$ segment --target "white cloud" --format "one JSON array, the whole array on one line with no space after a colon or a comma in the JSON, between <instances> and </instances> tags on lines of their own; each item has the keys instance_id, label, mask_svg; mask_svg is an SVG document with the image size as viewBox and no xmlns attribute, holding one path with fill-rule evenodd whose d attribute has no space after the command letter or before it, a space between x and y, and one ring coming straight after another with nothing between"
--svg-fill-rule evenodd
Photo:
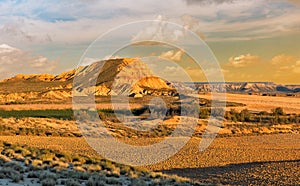
<instances>
[{"instance_id":1,"label":"white cloud","mask_svg":"<svg viewBox=\"0 0 300 186\"><path fill-rule=\"evenodd\" d=\"M256 63L260 61L260 57L258 56L253 55L249 54L245 54L247 55L242 55L234 57L230 57L229 60L228 66L229 65L233 67L239 68L248 66Z\"/></svg>"},{"instance_id":2,"label":"white cloud","mask_svg":"<svg viewBox=\"0 0 300 186\"><path fill-rule=\"evenodd\" d=\"M86 66L98 61L102 60L98 58L95 58L85 57L80 64L82 66Z\"/></svg>"},{"instance_id":3,"label":"white cloud","mask_svg":"<svg viewBox=\"0 0 300 186\"><path fill-rule=\"evenodd\" d=\"M0 10L1 14L0 19L0 37L1 41L15 44L19 41L33 42L38 43L43 42L80 43L90 41L94 39L106 31L116 26L130 22L135 21L154 19L159 14L161 14L160 18L167 17L169 21L178 23L190 29L202 37L204 36L209 40L245 40L259 38L265 38L292 32L299 32L299 19L300 13L299 9L285 5L283 0L277 2L256 0L250 1L242 0L240 1L236 0L232 1L228 0L212 1L216 3L202 3L205 2L213 2L204 0L197 1L193 0L181 1L165 0L167 1L144 1L124 0L108 1L59 1L39 2L30 0L16 3L16 1L9 1L0 3ZM170 38L180 37L185 34L182 31L178 30L173 33L169 33ZM199 2L200 6L193 6Z\"/></svg>"},{"instance_id":4,"label":"white cloud","mask_svg":"<svg viewBox=\"0 0 300 186\"><path fill-rule=\"evenodd\" d=\"M299 60L295 63L296 64L292 66L292 71L295 73L299 73L300 75L300 60Z\"/></svg>"},{"instance_id":5,"label":"white cloud","mask_svg":"<svg viewBox=\"0 0 300 186\"><path fill-rule=\"evenodd\" d=\"M211 4L213 3L218 4L229 3L233 3L237 0L186 0L184 1L188 4L187 5L195 6L193 5L200 5L202 6L206 4Z\"/></svg>"},{"instance_id":6,"label":"white cloud","mask_svg":"<svg viewBox=\"0 0 300 186\"><path fill-rule=\"evenodd\" d=\"M55 61L51 61L45 57L43 56L36 56L31 54L31 53L23 51L19 49L12 47L8 45L4 44L0 45L0 69L1 73L0 78L1 79L7 78L21 73L25 74L32 73L34 74L39 73L50 73L57 67L57 63Z\"/></svg>"},{"instance_id":7,"label":"white cloud","mask_svg":"<svg viewBox=\"0 0 300 186\"><path fill-rule=\"evenodd\" d=\"M185 69L179 66L167 66L166 65L159 75L161 77L170 81L175 81L184 82L191 81L191 74Z\"/></svg>"},{"instance_id":8,"label":"white cloud","mask_svg":"<svg viewBox=\"0 0 300 186\"><path fill-rule=\"evenodd\" d=\"M201 39L205 39L205 36L203 32L203 29L199 20L190 15L186 15L188 14L181 16L182 21L182 25L183 25L185 29L188 29L192 31L198 35Z\"/></svg>"},{"instance_id":9,"label":"white cloud","mask_svg":"<svg viewBox=\"0 0 300 186\"><path fill-rule=\"evenodd\" d=\"M290 72L298 74L300 73L300 60L297 61L289 61L289 64L288 64L284 66L279 66L279 70L276 71L279 73L288 73L286 72L292 73Z\"/></svg>"},{"instance_id":10,"label":"white cloud","mask_svg":"<svg viewBox=\"0 0 300 186\"><path fill-rule=\"evenodd\" d=\"M288 55L282 54L278 55L277 55L272 58L271 63L273 65L286 65L290 63L295 61L294 57Z\"/></svg>"},{"instance_id":11,"label":"white cloud","mask_svg":"<svg viewBox=\"0 0 300 186\"><path fill-rule=\"evenodd\" d=\"M168 50L170 51L163 52L159 57L163 59L174 61L178 62L181 61L182 57L184 53L182 50L174 51L176 50Z\"/></svg>"}]
</instances>

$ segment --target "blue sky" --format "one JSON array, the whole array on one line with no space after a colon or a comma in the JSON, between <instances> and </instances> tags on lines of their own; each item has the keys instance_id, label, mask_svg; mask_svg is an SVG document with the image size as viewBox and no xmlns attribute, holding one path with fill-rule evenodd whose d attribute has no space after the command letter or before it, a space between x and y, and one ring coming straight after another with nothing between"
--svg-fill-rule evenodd
<instances>
[{"instance_id":1,"label":"blue sky","mask_svg":"<svg viewBox=\"0 0 300 186\"><path fill-rule=\"evenodd\" d=\"M52 68L44 73L58 73L70 69L75 68L81 56L88 45L100 35L117 26L136 21L157 19L158 18L177 23L195 32L205 40L214 52L226 74L228 81L252 80L257 81L254 77L264 81L274 81L292 83L297 83L295 79L298 75L298 68L300 41L299 35L300 31L300 3L296 0L255 0L251 1L239 0L208 1L204 0L167 0L163 1L157 0L142 0L138 1L130 0L65 0L41 1L31 0L23 1L5 0L0 2L0 44L4 43L24 51L30 58L46 57L51 64L55 62L56 68ZM272 64L272 59L280 55L293 60L277 66L272 65L272 76L259 76L255 73L263 72L267 66ZM7 76L12 75L25 72L12 66L7 71ZM41 73L37 69L33 68L25 73ZM286 78L284 69L288 70L293 73ZM252 59L261 59L252 63ZM244 59L237 61L239 57ZM249 53L250 59L246 57ZM274 75L274 71L279 72Z\"/></svg>"}]
</instances>

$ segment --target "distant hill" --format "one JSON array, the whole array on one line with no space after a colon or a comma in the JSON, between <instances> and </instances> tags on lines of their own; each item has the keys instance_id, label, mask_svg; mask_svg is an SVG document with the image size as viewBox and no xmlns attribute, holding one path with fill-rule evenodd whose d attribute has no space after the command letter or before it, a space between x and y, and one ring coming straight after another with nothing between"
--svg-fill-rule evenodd
<instances>
[{"instance_id":1,"label":"distant hill","mask_svg":"<svg viewBox=\"0 0 300 186\"><path fill-rule=\"evenodd\" d=\"M91 93L97 95L116 95L135 96L140 97L144 95L173 95L175 92L173 88L164 80L154 75L150 70L145 63L138 59L132 58L123 58L119 59L109 59L111 60L97 62L78 70L77 75L75 81L75 90L84 93L82 94L87 94ZM97 71L101 69L100 73ZM94 85L96 86L89 86Z\"/></svg>"},{"instance_id":2,"label":"distant hill","mask_svg":"<svg viewBox=\"0 0 300 186\"><path fill-rule=\"evenodd\" d=\"M275 93L273 94L279 93L277 94L284 93L296 93L300 92L300 85L288 85L276 84L272 82L236 82L216 83L212 83L210 84L206 82L204 83L194 83L197 88L199 92L211 92L212 90L222 92L220 91L225 91L231 93L257 93L261 94L268 93Z\"/></svg>"},{"instance_id":3,"label":"distant hill","mask_svg":"<svg viewBox=\"0 0 300 186\"><path fill-rule=\"evenodd\" d=\"M187 93L191 92L195 87L198 92L224 91L234 93L278 94L277 93L289 94L300 93L300 85L281 85L269 82L246 82L208 83L196 83L194 87L188 83L168 82L156 76L150 70L145 63L139 59L133 58L120 58L118 59L112 59L95 62L87 66L83 66L73 70L56 75L44 74L32 74L28 75L20 74L4 80L0 82L0 104L30 102L54 102L58 100L62 100L71 99L74 79L76 74L76 80L74 89L78 95L84 96L91 95L101 96L118 95L137 97L143 97L144 95L173 96L177 95L175 87L179 88Z\"/></svg>"},{"instance_id":4,"label":"distant hill","mask_svg":"<svg viewBox=\"0 0 300 186\"><path fill-rule=\"evenodd\" d=\"M83 96L93 94L97 96L122 95L136 97L141 97L144 95L167 95L172 96L175 94L175 90L167 82L153 74L149 69L145 63L138 59L132 58L122 58L118 59L112 59L103 61L99 61L87 66L80 67L76 69L56 75L44 74L34 74L26 75L20 74L4 80L0 82L0 103L21 103L29 100L34 102L62 100L67 99L72 97L72 89L75 76L76 75L75 91Z\"/></svg>"}]
</instances>

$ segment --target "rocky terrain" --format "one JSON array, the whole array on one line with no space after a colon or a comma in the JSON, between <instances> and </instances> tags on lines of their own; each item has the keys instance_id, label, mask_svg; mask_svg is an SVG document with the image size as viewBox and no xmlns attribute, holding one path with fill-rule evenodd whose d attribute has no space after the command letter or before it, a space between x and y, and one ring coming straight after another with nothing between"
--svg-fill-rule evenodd
<instances>
[{"instance_id":1,"label":"rocky terrain","mask_svg":"<svg viewBox=\"0 0 300 186\"><path fill-rule=\"evenodd\" d=\"M231 82L228 82L224 83L210 83L212 84L204 83L196 83L196 86L199 92L210 92L212 91L234 93L242 93L263 95L267 95L286 94L290 96L297 95L298 97L297 93L300 93L300 85L286 85L276 84L272 82L235 82L229 83Z\"/></svg>"}]
</instances>

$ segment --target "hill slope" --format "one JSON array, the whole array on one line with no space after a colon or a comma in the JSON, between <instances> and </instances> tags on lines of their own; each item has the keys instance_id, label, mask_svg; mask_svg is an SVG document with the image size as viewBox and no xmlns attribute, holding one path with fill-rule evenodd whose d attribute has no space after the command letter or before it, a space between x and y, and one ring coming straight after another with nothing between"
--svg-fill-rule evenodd
<instances>
[{"instance_id":1,"label":"hill slope","mask_svg":"<svg viewBox=\"0 0 300 186\"><path fill-rule=\"evenodd\" d=\"M138 59L132 58L121 58L119 59L112 59L103 61L99 61L87 66L81 67L58 75L42 74L36 74L26 75L20 74L4 80L0 82L0 103L19 103L29 101L62 100L67 99L72 97L72 88L75 76L76 78L75 89L83 95L93 94L98 96L119 95L133 96L140 97L146 94L167 95L174 95L174 89L167 84L167 82L156 76L151 72L145 63Z\"/></svg>"},{"instance_id":2,"label":"hill slope","mask_svg":"<svg viewBox=\"0 0 300 186\"><path fill-rule=\"evenodd\" d=\"M69 100L72 96L72 88L75 83L74 91L80 95L84 96L89 95L103 96L118 95L137 97L141 97L145 95L159 95L172 96L176 95L176 90L172 87L179 87L190 93L193 88L187 84L178 86L178 82L168 82L154 75L144 62L136 58L119 58L99 61L87 66L83 66L73 70L56 75L44 74L36 74L26 75L20 74L4 80L0 82L0 104L31 102L52 102L64 100ZM211 84L205 83L196 83L196 88L198 92L224 91L232 93L245 93L268 94L289 94L300 93L300 85L280 85L268 82L234 82L232 83L215 83Z\"/></svg>"}]
</instances>

